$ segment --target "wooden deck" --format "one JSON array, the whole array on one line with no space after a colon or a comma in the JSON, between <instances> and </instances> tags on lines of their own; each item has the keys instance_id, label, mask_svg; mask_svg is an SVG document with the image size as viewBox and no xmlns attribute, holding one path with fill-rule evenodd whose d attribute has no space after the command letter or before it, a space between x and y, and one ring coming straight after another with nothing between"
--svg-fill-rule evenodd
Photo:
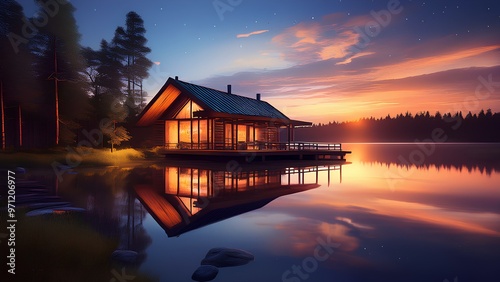
<instances>
[{"instance_id":1,"label":"wooden deck","mask_svg":"<svg viewBox=\"0 0 500 282\"><path fill-rule=\"evenodd\" d=\"M332 144L304 143L263 143L260 147L264 149L234 149L214 150L210 149L182 148L167 146L159 152L167 157L176 158L186 158L186 157L198 159L223 160L244 160L247 162L273 160L330 160L345 161L345 156L352 152L343 150L340 144Z\"/></svg>"}]
</instances>

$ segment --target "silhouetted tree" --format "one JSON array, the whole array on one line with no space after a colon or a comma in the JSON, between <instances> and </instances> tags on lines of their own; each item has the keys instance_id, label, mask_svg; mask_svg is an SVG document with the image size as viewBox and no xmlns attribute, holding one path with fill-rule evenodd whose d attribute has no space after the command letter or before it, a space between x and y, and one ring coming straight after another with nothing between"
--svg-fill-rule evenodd
<instances>
[{"instance_id":1,"label":"silhouetted tree","mask_svg":"<svg viewBox=\"0 0 500 282\"><path fill-rule=\"evenodd\" d=\"M141 17L136 13L132 11L127 14L125 28L121 27L118 27L115 32L115 36L113 42L117 48L117 52L123 56L123 60L124 69L123 73L126 81L127 93L127 99L126 103L132 116L135 116L138 112L137 106L142 103L142 81L148 77L148 69L152 66L152 62L146 57L152 50L146 46L147 40L145 36L146 31L144 27L144 23ZM136 92L136 87L139 88Z\"/></svg>"},{"instance_id":2,"label":"silhouetted tree","mask_svg":"<svg viewBox=\"0 0 500 282\"><path fill-rule=\"evenodd\" d=\"M2 147L10 146L11 147L21 145L22 135L25 130L21 125L26 124L33 125L27 120L21 123L18 122L24 117L30 117L31 120L38 107L41 92L37 89L34 77L32 66L33 57L28 47L29 38L26 38L22 31L23 26L28 19L26 19L22 8L16 1L10 0L0 1L0 90L3 102L1 111L2 115Z\"/></svg>"},{"instance_id":3,"label":"silhouetted tree","mask_svg":"<svg viewBox=\"0 0 500 282\"><path fill-rule=\"evenodd\" d=\"M57 135L63 144L74 144L76 134L75 130L80 127L79 122L87 118L89 112L88 91L84 76L85 70L85 64L80 45L80 37L74 15L75 7L69 2L64 5L59 5L59 9L45 26L40 27L35 37L30 42L31 48L36 57L34 65L36 76L40 82L40 87L45 94L43 111L55 114L56 126L60 126L60 133L55 129L56 143L58 143ZM39 7L39 17L46 16L42 0L35 0ZM36 19L41 22L44 18Z\"/></svg>"},{"instance_id":4,"label":"silhouetted tree","mask_svg":"<svg viewBox=\"0 0 500 282\"><path fill-rule=\"evenodd\" d=\"M142 18L136 12L128 12L125 27L118 27L111 42L101 40L100 50L96 51L84 47L83 52L87 63L86 72L93 94L91 99L95 110L96 123L102 119L110 119L109 126L102 129L104 136L110 139L106 142L111 144L112 152L114 146L119 145L124 141L128 141L130 136L126 128L122 125L132 120L138 113L139 109L137 104L142 101L142 80L148 77L148 70L153 63L146 56L151 50L145 46L147 39L143 36L146 32Z\"/></svg>"}]
</instances>

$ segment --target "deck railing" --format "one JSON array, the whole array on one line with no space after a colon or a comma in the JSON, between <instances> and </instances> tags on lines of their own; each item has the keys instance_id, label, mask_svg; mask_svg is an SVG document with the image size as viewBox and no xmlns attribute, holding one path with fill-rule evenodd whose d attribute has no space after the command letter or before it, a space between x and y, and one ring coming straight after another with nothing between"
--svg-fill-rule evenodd
<instances>
[{"instance_id":1,"label":"deck railing","mask_svg":"<svg viewBox=\"0 0 500 282\"><path fill-rule=\"evenodd\" d=\"M239 142L235 144L231 143L217 143L213 144L203 143L193 143L182 142L178 143L166 143L164 148L173 150L177 149L186 150L209 150L213 149L217 150L285 150L289 151L318 150L337 151L341 151L342 149L341 143L327 144L320 143L298 142L283 143L279 142Z\"/></svg>"}]
</instances>

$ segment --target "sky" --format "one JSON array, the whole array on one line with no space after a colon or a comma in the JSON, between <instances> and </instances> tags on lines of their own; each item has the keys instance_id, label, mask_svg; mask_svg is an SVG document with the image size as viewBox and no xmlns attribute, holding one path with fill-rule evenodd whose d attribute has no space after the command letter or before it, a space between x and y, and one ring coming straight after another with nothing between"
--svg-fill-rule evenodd
<instances>
[{"instance_id":1,"label":"sky","mask_svg":"<svg viewBox=\"0 0 500 282\"><path fill-rule=\"evenodd\" d=\"M482 108L500 112L500 2L496 0L415 1L409 0L295 0L279 1L257 0L70 0L77 9L75 15L81 35L81 45L97 49L102 39L111 40L117 26L124 26L126 13L136 11L145 21L147 44L153 51L147 56L155 63L150 71L150 76L143 84L151 99L169 77L179 76L181 80L223 90L231 83L234 93L250 97L261 92L262 99L272 104L290 118L321 123L332 121L349 121L372 116L377 118L408 112L479 112ZM37 12L32 0L19 0L28 17Z\"/></svg>"}]
</instances>

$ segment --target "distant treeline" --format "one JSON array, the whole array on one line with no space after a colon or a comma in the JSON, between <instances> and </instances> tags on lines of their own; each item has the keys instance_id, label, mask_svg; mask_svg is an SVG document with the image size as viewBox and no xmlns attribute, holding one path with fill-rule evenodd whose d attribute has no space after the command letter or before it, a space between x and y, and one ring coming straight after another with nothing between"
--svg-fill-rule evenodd
<instances>
[{"instance_id":1,"label":"distant treeline","mask_svg":"<svg viewBox=\"0 0 500 282\"><path fill-rule=\"evenodd\" d=\"M469 112L464 116L462 112L442 114L438 112L433 115L428 112L423 112L413 115L411 113L399 114L394 118L389 115L384 118L365 118L352 122L331 122L327 124L315 124L311 127L307 128L298 128L295 132L295 140L306 141L331 142L392 142L437 141L433 140L433 136L446 142L500 142L500 113L493 113L489 108L487 111L481 110L478 114Z\"/></svg>"}]
</instances>

